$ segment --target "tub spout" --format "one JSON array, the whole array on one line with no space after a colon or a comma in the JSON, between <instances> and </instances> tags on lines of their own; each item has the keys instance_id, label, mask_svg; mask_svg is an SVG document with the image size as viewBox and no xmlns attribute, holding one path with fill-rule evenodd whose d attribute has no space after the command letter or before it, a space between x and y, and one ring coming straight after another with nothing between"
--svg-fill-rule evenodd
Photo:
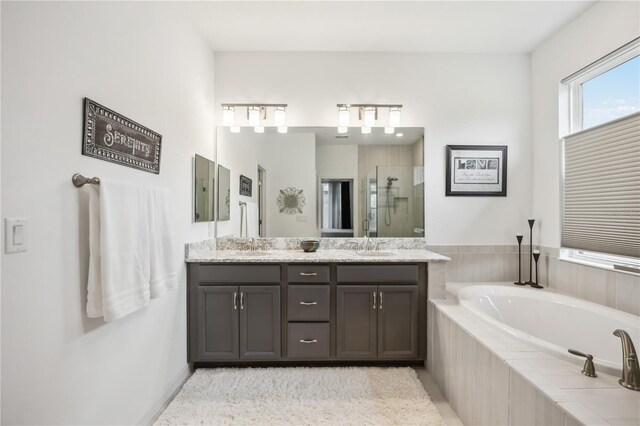
<instances>
[{"instance_id":1,"label":"tub spout","mask_svg":"<svg viewBox=\"0 0 640 426\"><path fill-rule=\"evenodd\" d=\"M619 381L620 385L629 389L637 391L640 391L640 366L638 362L638 356L632 341L628 333L622 329L618 329L613 332L614 336L621 337L623 357L623 368L622 377Z\"/></svg>"}]
</instances>

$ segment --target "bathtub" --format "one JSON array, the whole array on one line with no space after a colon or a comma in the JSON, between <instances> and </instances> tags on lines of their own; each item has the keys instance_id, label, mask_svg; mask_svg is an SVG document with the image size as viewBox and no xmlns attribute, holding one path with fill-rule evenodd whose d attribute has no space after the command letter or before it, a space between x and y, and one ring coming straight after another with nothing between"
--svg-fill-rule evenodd
<instances>
[{"instance_id":1,"label":"bathtub","mask_svg":"<svg viewBox=\"0 0 640 426\"><path fill-rule=\"evenodd\" d=\"M514 286L494 285L471 285L456 291L459 304L468 309L488 322L521 341L539 350L579 365L584 364L584 358L578 357L568 354L567 349L571 348L593 355L597 371L619 376L622 370L622 352L620 339L612 334L615 329L623 329L630 335L637 349L640 350L640 317L600 305L545 290L539 290Z\"/></svg>"}]
</instances>

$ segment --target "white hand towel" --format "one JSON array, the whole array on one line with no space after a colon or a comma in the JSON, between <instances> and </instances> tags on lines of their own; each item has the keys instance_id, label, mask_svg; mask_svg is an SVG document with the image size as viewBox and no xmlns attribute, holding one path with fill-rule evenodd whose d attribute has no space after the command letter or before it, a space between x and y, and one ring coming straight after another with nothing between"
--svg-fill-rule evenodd
<instances>
[{"instance_id":1,"label":"white hand towel","mask_svg":"<svg viewBox=\"0 0 640 426\"><path fill-rule=\"evenodd\" d=\"M177 288L178 282L177 277L178 263L180 258L175 231L175 224L173 212L174 205L171 190L159 188L150 188L148 196L150 252L150 294L152 298L159 297L168 290Z\"/></svg>"},{"instance_id":2,"label":"white hand towel","mask_svg":"<svg viewBox=\"0 0 640 426\"><path fill-rule=\"evenodd\" d=\"M91 247L88 290L87 313L89 317L103 317L106 322L117 320L147 305L150 298L150 286L149 209L149 200L148 191L139 186L114 182L102 179L99 187L91 185L90 212L91 221L90 228Z\"/></svg>"},{"instance_id":3,"label":"white hand towel","mask_svg":"<svg viewBox=\"0 0 640 426\"><path fill-rule=\"evenodd\" d=\"M258 208L257 203L253 202L247 202L246 209L247 233L246 237L251 238L259 238L258 231Z\"/></svg>"}]
</instances>

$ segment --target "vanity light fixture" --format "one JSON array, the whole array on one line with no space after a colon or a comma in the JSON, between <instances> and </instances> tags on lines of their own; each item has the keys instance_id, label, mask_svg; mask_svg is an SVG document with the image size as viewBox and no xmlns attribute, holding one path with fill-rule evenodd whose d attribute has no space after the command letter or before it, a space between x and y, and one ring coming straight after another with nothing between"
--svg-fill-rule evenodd
<instances>
[{"instance_id":1,"label":"vanity light fixture","mask_svg":"<svg viewBox=\"0 0 640 426\"><path fill-rule=\"evenodd\" d=\"M389 126L392 127L399 127L400 125L400 108L398 107L391 107L389 113Z\"/></svg>"},{"instance_id":2,"label":"vanity light fixture","mask_svg":"<svg viewBox=\"0 0 640 426\"><path fill-rule=\"evenodd\" d=\"M224 126L232 126L234 125L234 121L235 109L231 106L224 106L223 109L223 118L222 116Z\"/></svg>"},{"instance_id":3,"label":"vanity light fixture","mask_svg":"<svg viewBox=\"0 0 640 426\"><path fill-rule=\"evenodd\" d=\"M350 108L358 108L358 118L362 123L362 134L370 134L371 128L375 126L378 119L378 109L389 109L389 118L388 123L385 127L385 134L392 134L400 124L400 111L403 106L400 104L337 104L338 110L338 133L346 133L348 129L350 117Z\"/></svg>"},{"instance_id":4,"label":"vanity light fixture","mask_svg":"<svg viewBox=\"0 0 640 426\"><path fill-rule=\"evenodd\" d=\"M279 133L287 133L286 118L286 112L287 104L244 103L222 103L221 105L223 110L222 119L223 126L228 127L231 133L239 133L241 128L235 120L235 110L238 108L246 108L246 117L248 125L254 127L255 133L264 133L264 122L267 118L268 109L273 109L273 126L276 127Z\"/></svg>"},{"instance_id":5,"label":"vanity light fixture","mask_svg":"<svg viewBox=\"0 0 640 426\"><path fill-rule=\"evenodd\" d=\"M249 125L253 127L256 127L260 125L260 107L258 106L252 106L248 108L247 112Z\"/></svg>"},{"instance_id":6,"label":"vanity light fixture","mask_svg":"<svg viewBox=\"0 0 640 426\"><path fill-rule=\"evenodd\" d=\"M279 106L274 108L274 125L277 127L285 127L286 125L286 111L285 107Z\"/></svg>"},{"instance_id":7,"label":"vanity light fixture","mask_svg":"<svg viewBox=\"0 0 640 426\"><path fill-rule=\"evenodd\" d=\"M348 127L350 123L350 110L349 106L345 105L340 106L339 104L338 109L338 123L339 129L342 128L348 128ZM343 133L345 132L340 132Z\"/></svg>"},{"instance_id":8,"label":"vanity light fixture","mask_svg":"<svg viewBox=\"0 0 640 426\"><path fill-rule=\"evenodd\" d=\"M377 109L374 107L365 107L364 112L363 127L374 127L375 125L376 120L377 116Z\"/></svg>"}]
</instances>

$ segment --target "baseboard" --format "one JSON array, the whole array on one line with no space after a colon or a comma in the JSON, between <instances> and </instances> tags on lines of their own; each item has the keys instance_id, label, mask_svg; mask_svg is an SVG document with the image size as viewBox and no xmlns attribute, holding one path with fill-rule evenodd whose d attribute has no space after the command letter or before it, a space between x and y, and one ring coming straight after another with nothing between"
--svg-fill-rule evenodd
<instances>
[{"instance_id":1,"label":"baseboard","mask_svg":"<svg viewBox=\"0 0 640 426\"><path fill-rule=\"evenodd\" d=\"M164 410L179 391L184 383L186 382L193 372L193 370L189 364L186 364L182 370L176 375L160 398L137 424L140 425L152 425L154 422Z\"/></svg>"}]
</instances>

